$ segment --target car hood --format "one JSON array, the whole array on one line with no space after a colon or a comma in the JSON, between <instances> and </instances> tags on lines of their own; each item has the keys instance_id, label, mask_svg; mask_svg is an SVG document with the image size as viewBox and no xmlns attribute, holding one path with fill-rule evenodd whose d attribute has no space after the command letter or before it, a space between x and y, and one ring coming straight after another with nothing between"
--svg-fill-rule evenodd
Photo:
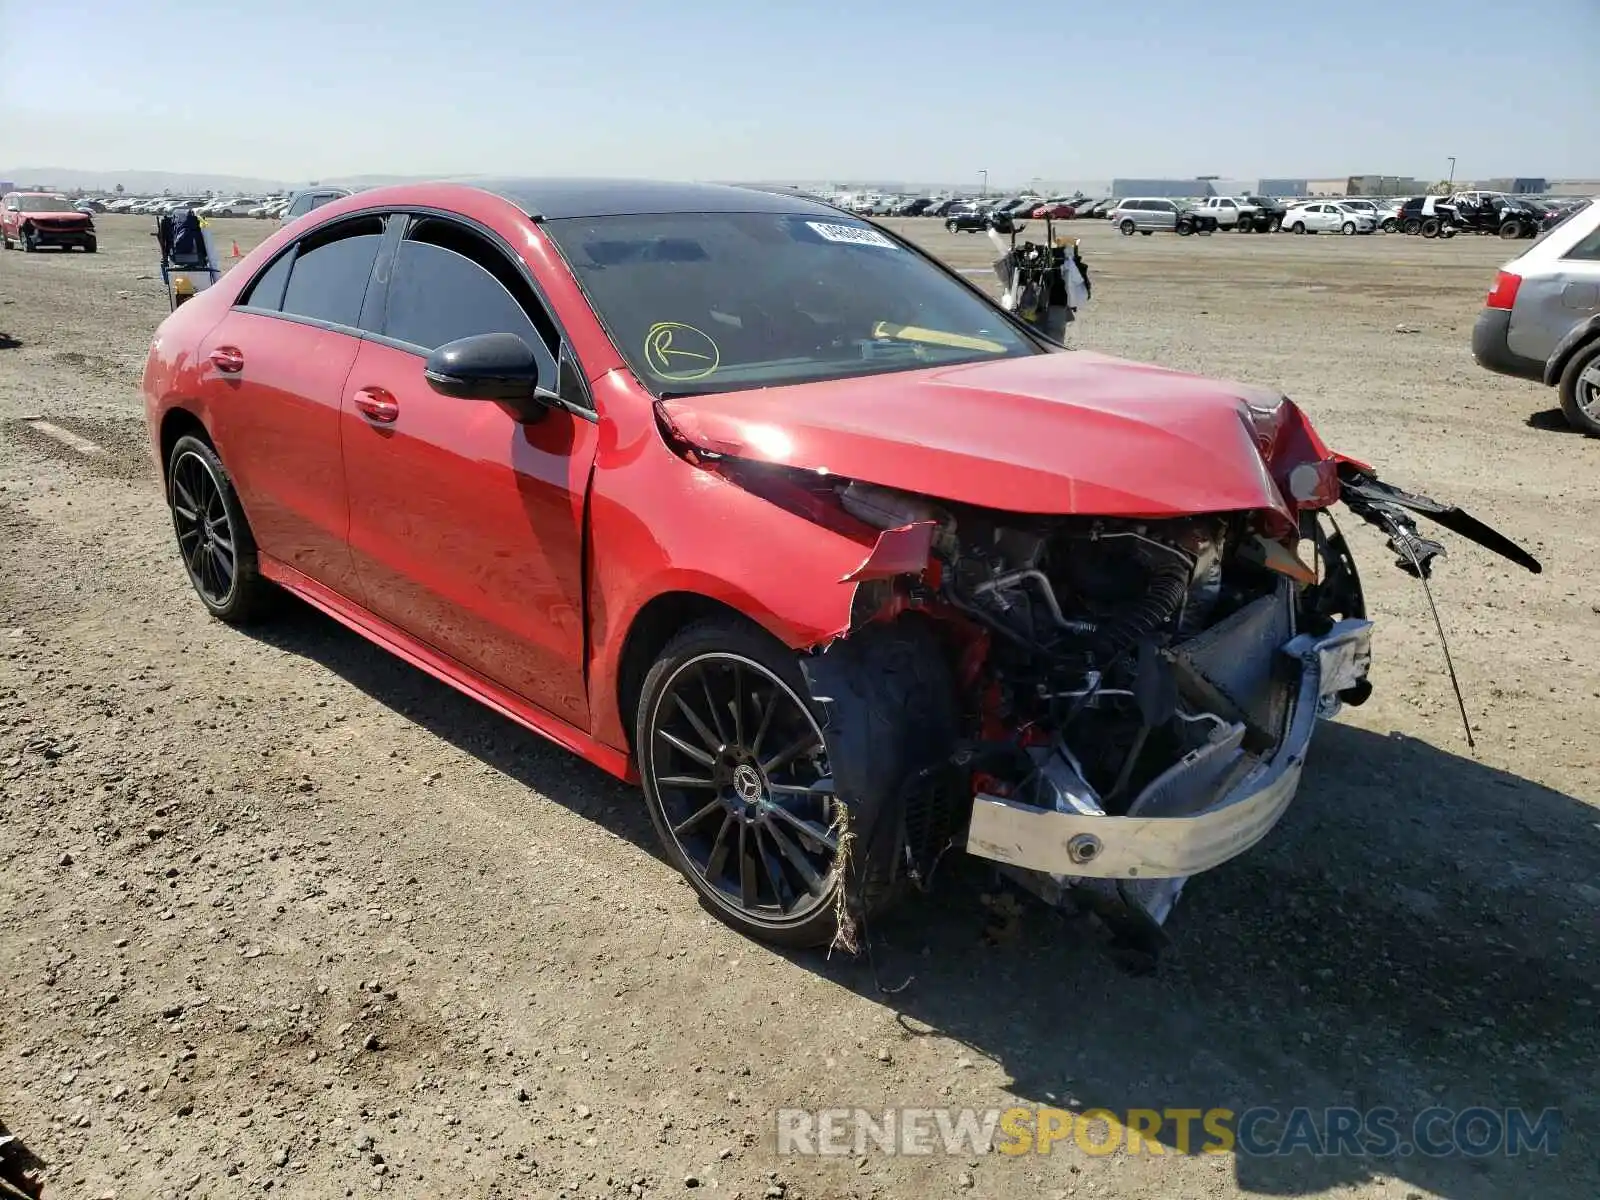
<instances>
[{"instance_id":1,"label":"car hood","mask_svg":"<svg viewBox=\"0 0 1600 1200\"><path fill-rule=\"evenodd\" d=\"M21 215L34 220L47 221L80 221L92 214L86 213L74 210L69 212L56 210L31 210L24 207L19 210Z\"/></svg>"},{"instance_id":2,"label":"car hood","mask_svg":"<svg viewBox=\"0 0 1600 1200\"><path fill-rule=\"evenodd\" d=\"M1191 513L1263 509L1289 512L1258 449L1248 408L1284 402L1279 394L1078 350L1027 357L778 388L675 397L660 402L666 421L688 443L716 453L819 471L958 502L1014 512L1159 517Z\"/></svg>"}]
</instances>

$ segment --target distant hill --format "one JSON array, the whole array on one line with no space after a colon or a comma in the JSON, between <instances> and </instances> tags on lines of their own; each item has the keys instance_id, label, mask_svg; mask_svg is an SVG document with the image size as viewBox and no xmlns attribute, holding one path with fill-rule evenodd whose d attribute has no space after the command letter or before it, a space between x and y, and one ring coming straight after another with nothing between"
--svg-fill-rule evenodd
<instances>
[{"instance_id":1,"label":"distant hill","mask_svg":"<svg viewBox=\"0 0 1600 1200\"><path fill-rule=\"evenodd\" d=\"M193 193L197 192L242 193L275 192L305 186L313 181L307 179L291 180L199 172L180 172L141 170L113 171L55 167L22 166L0 168L0 179L25 187L41 186L57 190L110 191L120 184L128 194ZM426 178L430 176L363 175L319 178L316 182L353 187L367 187Z\"/></svg>"}]
</instances>

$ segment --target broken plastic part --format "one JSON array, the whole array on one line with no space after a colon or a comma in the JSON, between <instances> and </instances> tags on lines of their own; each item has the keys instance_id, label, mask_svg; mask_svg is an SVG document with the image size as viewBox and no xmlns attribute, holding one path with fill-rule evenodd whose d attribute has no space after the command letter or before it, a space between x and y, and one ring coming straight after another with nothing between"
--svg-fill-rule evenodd
<instances>
[{"instance_id":1,"label":"broken plastic part","mask_svg":"<svg viewBox=\"0 0 1600 1200\"><path fill-rule=\"evenodd\" d=\"M934 522L918 522L913 524L882 531L867 558L856 568L841 579L842 583L856 583L907 574L920 576L927 566L933 534L937 527Z\"/></svg>"}]
</instances>

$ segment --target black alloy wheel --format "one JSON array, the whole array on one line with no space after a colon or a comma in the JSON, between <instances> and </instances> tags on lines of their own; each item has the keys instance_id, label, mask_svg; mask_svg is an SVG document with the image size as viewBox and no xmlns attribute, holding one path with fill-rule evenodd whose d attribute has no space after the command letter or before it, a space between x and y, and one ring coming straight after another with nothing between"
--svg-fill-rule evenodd
<instances>
[{"instance_id":1,"label":"black alloy wheel","mask_svg":"<svg viewBox=\"0 0 1600 1200\"><path fill-rule=\"evenodd\" d=\"M196 453L188 452L174 458L171 474L172 512L181 555L194 587L209 607L225 607L235 590L237 578L237 556L235 536L223 503L220 485L203 459Z\"/></svg>"},{"instance_id":2,"label":"black alloy wheel","mask_svg":"<svg viewBox=\"0 0 1600 1200\"><path fill-rule=\"evenodd\" d=\"M169 459L167 492L180 555L193 588L211 614L229 623L243 624L261 615L274 588L260 576L257 549L229 475L213 448L196 436L189 435L178 440Z\"/></svg>"},{"instance_id":3,"label":"black alloy wheel","mask_svg":"<svg viewBox=\"0 0 1600 1200\"><path fill-rule=\"evenodd\" d=\"M638 717L636 747L650 814L673 862L720 918L752 937L797 946L825 943L837 929L836 905L840 886L838 806L821 729L791 652L756 631L732 622L712 621L687 629L669 645L646 678Z\"/></svg>"}]
</instances>

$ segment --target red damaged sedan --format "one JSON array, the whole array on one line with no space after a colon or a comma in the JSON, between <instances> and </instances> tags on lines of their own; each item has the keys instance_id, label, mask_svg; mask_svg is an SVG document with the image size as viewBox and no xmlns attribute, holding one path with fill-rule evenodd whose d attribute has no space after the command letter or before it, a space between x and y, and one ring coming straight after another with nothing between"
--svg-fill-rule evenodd
<instances>
[{"instance_id":1,"label":"red damaged sedan","mask_svg":"<svg viewBox=\"0 0 1600 1200\"><path fill-rule=\"evenodd\" d=\"M1156 937L1185 878L1236 857L1268 832L1293 798L1316 719L1367 697L1370 630L1352 557L1329 512L1337 501L1384 530L1406 569L1425 576L1442 547L1418 532L1417 512L1536 571L1538 562L1458 509L1390 488L1362 464L1327 450L1295 405L1274 393L1062 348L894 233L807 198L730 187L565 181L395 186L342 198L287 226L162 323L143 374L148 420L183 563L203 605L225 622L256 620L289 591L391 652L620 777L638 781L667 854L717 914L750 935L790 944L824 943L918 884L950 846L990 860L1045 898L1086 900L1118 930Z\"/></svg>"}]
</instances>

